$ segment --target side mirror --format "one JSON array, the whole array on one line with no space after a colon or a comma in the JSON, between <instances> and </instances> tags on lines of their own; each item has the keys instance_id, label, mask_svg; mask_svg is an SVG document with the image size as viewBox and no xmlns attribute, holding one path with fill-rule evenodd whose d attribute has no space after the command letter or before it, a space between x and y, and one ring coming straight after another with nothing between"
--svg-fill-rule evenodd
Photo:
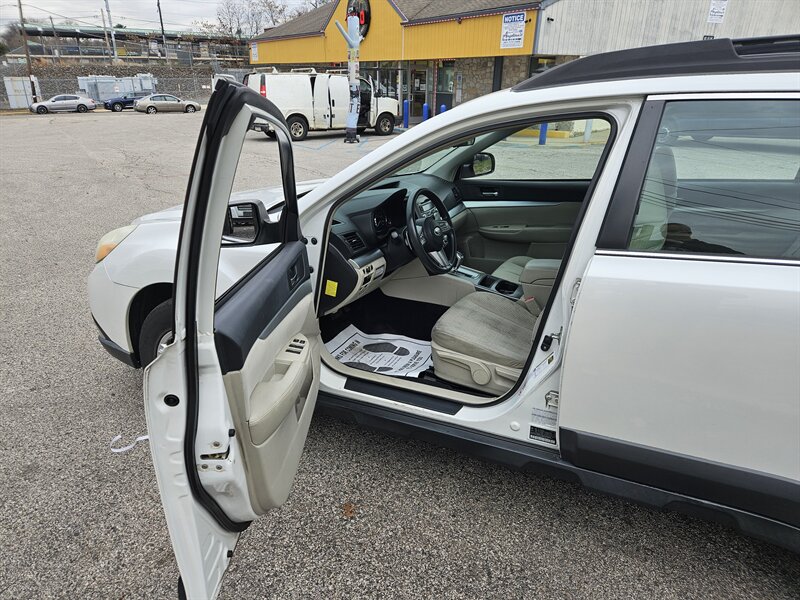
<instances>
[{"instance_id":1,"label":"side mirror","mask_svg":"<svg viewBox=\"0 0 800 600\"><path fill-rule=\"evenodd\" d=\"M476 154L472 157L472 161L463 165L460 170L460 178L464 179L486 175L495 171L495 158L491 153L482 152Z\"/></svg>"},{"instance_id":2,"label":"side mirror","mask_svg":"<svg viewBox=\"0 0 800 600\"><path fill-rule=\"evenodd\" d=\"M257 241L261 229L262 223L259 207L256 203L249 202L230 204L228 210L223 228L223 234L222 241L223 245L229 245L250 244Z\"/></svg>"}]
</instances>

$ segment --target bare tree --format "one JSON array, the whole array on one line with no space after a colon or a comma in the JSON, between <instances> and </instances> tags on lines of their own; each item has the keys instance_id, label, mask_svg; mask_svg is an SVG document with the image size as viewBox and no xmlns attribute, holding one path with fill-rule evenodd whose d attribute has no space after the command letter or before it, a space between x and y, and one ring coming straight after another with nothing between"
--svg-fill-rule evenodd
<instances>
[{"instance_id":1,"label":"bare tree","mask_svg":"<svg viewBox=\"0 0 800 600\"><path fill-rule=\"evenodd\" d=\"M286 5L285 0L260 0L259 4L264 16L264 25L273 26L279 25L287 20L288 14L288 6Z\"/></svg>"},{"instance_id":2,"label":"bare tree","mask_svg":"<svg viewBox=\"0 0 800 600\"><path fill-rule=\"evenodd\" d=\"M293 9L289 14L289 18L293 19L297 17L307 13L312 10L320 7L330 2L330 0L305 0L304 2Z\"/></svg>"}]
</instances>

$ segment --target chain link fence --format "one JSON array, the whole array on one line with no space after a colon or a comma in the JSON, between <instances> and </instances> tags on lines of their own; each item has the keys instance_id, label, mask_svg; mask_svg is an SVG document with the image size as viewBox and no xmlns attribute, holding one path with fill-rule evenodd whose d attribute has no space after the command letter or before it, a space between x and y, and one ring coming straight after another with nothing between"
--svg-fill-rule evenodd
<instances>
[{"instance_id":1,"label":"chain link fence","mask_svg":"<svg viewBox=\"0 0 800 600\"><path fill-rule=\"evenodd\" d=\"M176 77L156 76L155 92L160 93L172 94L182 99L189 99L204 103L208 101L212 92L212 80L213 74L209 72L202 72L190 76ZM77 77L63 78L57 78L41 76L37 77L43 100L61 94L84 94L80 90ZM10 105L5 85L3 84L2 77L6 76L24 76L23 73L11 72L3 68L0 72L0 109L8 109ZM250 69L220 69L220 72L233 75L237 81L241 81L244 75ZM146 66L143 66L142 72L147 72ZM94 99L100 101L99 97Z\"/></svg>"}]
</instances>

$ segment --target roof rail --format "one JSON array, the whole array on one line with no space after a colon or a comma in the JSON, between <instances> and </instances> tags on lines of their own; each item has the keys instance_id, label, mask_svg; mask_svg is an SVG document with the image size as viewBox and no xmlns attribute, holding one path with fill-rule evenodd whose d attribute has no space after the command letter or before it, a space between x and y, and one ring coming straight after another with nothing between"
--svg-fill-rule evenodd
<instances>
[{"instance_id":1,"label":"roof rail","mask_svg":"<svg viewBox=\"0 0 800 600\"><path fill-rule=\"evenodd\" d=\"M346 69L328 69L327 68L326 73L331 74L348 74L348 70Z\"/></svg>"},{"instance_id":2,"label":"roof rail","mask_svg":"<svg viewBox=\"0 0 800 600\"><path fill-rule=\"evenodd\" d=\"M513 91L520 92L557 86L627 79L723 73L800 72L800 35L793 35L732 40L725 38L642 47L587 56L544 71L514 86Z\"/></svg>"},{"instance_id":3,"label":"roof rail","mask_svg":"<svg viewBox=\"0 0 800 600\"><path fill-rule=\"evenodd\" d=\"M301 67L299 68L293 68L289 71L292 73L305 73L316 74L317 72L315 68L311 67Z\"/></svg>"}]
</instances>

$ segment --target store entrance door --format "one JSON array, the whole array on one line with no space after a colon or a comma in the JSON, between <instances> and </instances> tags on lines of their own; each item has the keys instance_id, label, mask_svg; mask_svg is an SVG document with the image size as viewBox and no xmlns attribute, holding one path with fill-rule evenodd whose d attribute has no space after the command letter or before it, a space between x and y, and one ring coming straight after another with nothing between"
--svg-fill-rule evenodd
<instances>
[{"instance_id":1,"label":"store entrance door","mask_svg":"<svg viewBox=\"0 0 800 600\"><path fill-rule=\"evenodd\" d=\"M427 68L421 68L412 66L408 83L409 87L409 122L413 125L422 121L423 113L423 106L428 100L428 95Z\"/></svg>"}]
</instances>

